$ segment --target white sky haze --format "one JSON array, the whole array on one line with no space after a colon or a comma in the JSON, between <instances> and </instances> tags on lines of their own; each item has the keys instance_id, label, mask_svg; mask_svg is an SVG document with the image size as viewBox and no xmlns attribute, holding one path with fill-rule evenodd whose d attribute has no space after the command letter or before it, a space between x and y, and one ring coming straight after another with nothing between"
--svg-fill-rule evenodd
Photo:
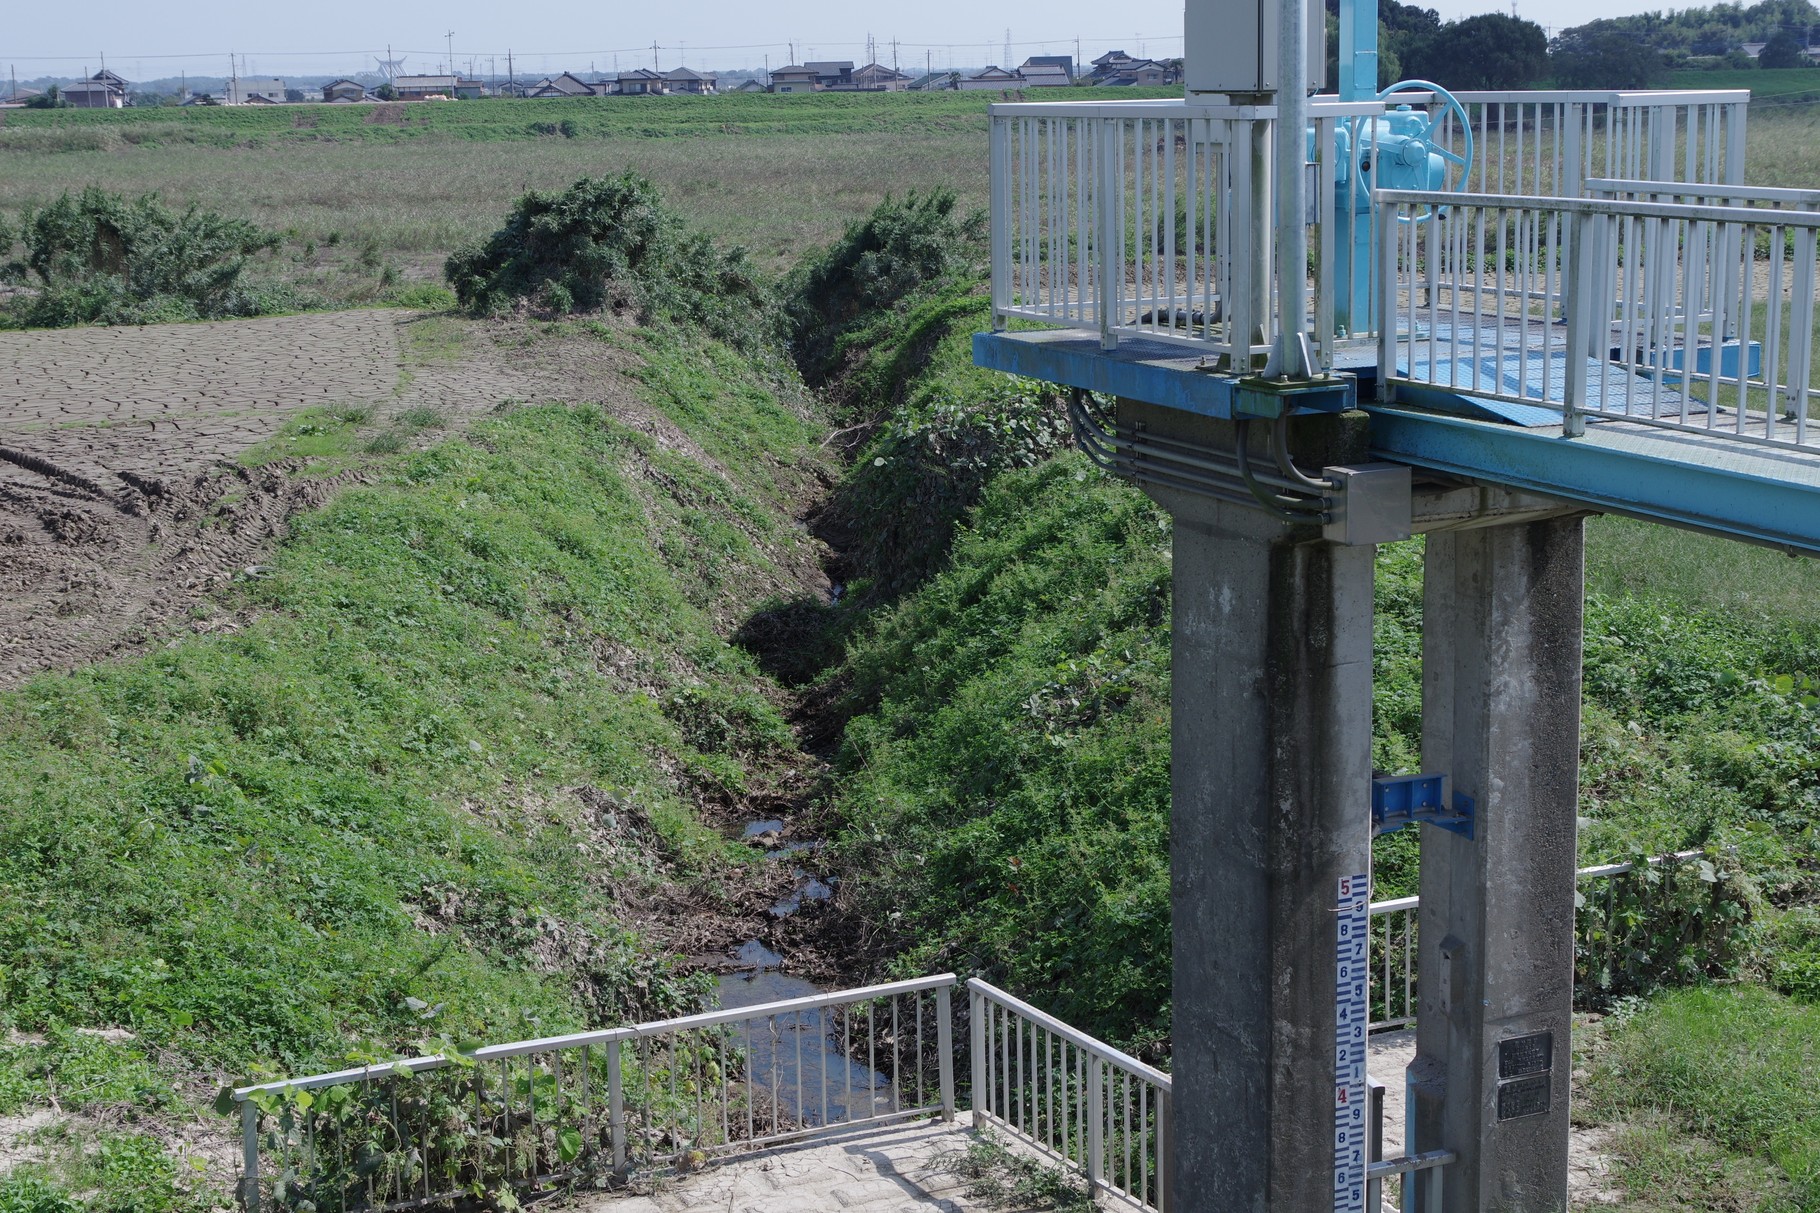
<instances>
[{"instance_id":1,"label":"white sky haze","mask_svg":"<svg viewBox=\"0 0 1820 1213\"><path fill-rule=\"evenodd\" d=\"M795 57L864 60L868 35L877 40L880 61L891 62L893 38L900 67L976 66L1003 61L1007 29L1014 65L1032 53L1072 54L1076 37L1086 60L1113 46L1154 57L1181 53L1181 3L1108 4L1086 0L1012 0L987 7L971 0L922 0L914 5L857 3L852 0L698 0L641 5L562 0L516 5L492 0L320 0L299 4L212 0L157 5L138 0L96 0L86 5L8 0L0 31L0 70L15 70L21 79L96 70L104 53L110 67L135 80L187 72L225 75L230 51L245 54L251 75L315 74L369 70L388 43L407 60L406 70L432 71L448 59L449 31L459 69L504 73L509 49L519 74L650 65L654 41L661 64L725 69L787 62L794 42ZM1518 0L1519 15L1556 28L1648 7L1628 0ZM1445 20L1499 8L1487 0L1443 0L1433 3Z\"/></svg>"}]
</instances>

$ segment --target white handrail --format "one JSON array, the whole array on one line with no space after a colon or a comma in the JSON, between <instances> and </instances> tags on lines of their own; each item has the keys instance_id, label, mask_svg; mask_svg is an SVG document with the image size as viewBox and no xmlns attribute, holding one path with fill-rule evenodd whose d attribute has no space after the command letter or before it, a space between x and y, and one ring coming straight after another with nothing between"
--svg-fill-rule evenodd
<instances>
[{"instance_id":1,"label":"white handrail","mask_svg":"<svg viewBox=\"0 0 1820 1213\"><path fill-rule=\"evenodd\" d=\"M1171 1209L1172 1084L1168 1075L1048 1015L982 980L969 981L973 1107L976 1126L989 1123L1045 1156L1084 1175L1093 1197L1108 1196L1138 1209L1166 1213Z\"/></svg>"},{"instance_id":2,"label":"white handrail","mask_svg":"<svg viewBox=\"0 0 1820 1213\"><path fill-rule=\"evenodd\" d=\"M398 1209L454 1198L475 1184L540 1182L594 1157L619 1174L642 1152L656 1162L693 1152L731 1154L852 1127L933 1115L952 1121L955 1109L951 996L955 975L938 975L605 1029L492 1045L455 1056L432 1054L234 1089L242 1113L244 1207L257 1213L262 1198L261 1150L277 1152L272 1182L311 1192L321 1213L347 1213L349 1184L365 1189L360 1208ZM350 1171L350 1159L319 1148L319 1138L340 1141L344 1126L317 1091L361 1085L360 1108L392 1127L382 1174ZM409 1095L414 1076L458 1064L470 1075L455 1090L460 1105L472 1104L471 1140L453 1153L424 1096ZM651 1086L654 1072L669 1092ZM685 1098L678 1103L679 1069ZM819 1088L819 1109L808 1088Z\"/></svg>"}]
</instances>

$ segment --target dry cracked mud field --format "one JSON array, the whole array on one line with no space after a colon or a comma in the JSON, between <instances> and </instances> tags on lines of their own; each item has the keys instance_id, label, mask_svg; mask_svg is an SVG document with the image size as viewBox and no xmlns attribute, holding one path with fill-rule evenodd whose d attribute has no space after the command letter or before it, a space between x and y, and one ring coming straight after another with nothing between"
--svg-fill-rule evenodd
<instances>
[{"instance_id":1,"label":"dry cracked mud field","mask_svg":"<svg viewBox=\"0 0 1820 1213\"><path fill-rule=\"evenodd\" d=\"M420 316L376 310L193 324L0 333L0 687L13 686L40 670L63 669L145 643L181 620L210 587L244 572L280 534L289 515L324 501L340 481L298 474L294 460L247 467L237 459L306 408L335 406L371 409L378 418L427 407L450 421L489 410L508 397L525 398L547 387L533 369L511 369L491 350L470 348L411 368L405 332Z\"/></svg>"}]
</instances>

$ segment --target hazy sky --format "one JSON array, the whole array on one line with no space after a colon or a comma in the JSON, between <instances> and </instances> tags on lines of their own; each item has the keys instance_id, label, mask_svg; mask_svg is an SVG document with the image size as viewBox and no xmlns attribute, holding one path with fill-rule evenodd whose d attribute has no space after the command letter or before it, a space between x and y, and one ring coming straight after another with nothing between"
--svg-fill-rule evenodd
<instances>
[{"instance_id":1,"label":"hazy sky","mask_svg":"<svg viewBox=\"0 0 1820 1213\"><path fill-rule=\"evenodd\" d=\"M493 0L279 0L189 0L155 4L142 0L90 0L85 4L5 0L7 12L0 24L0 70L15 70L21 78L96 70L101 58L130 79L151 79L185 71L224 75L230 50L246 55L253 74L345 72L373 68L373 56L390 44L409 70L432 71L447 60L450 30L457 64L504 73L509 49L519 73L651 64L653 41L663 66L736 67L810 58L865 59L868 34L878 41L878 58L890 63L896 38L899 66L973 66L1003 60L1007 28L1014 64L1035 53L1073 53L1076 37L1087 60L1113 46L1152 56L1181 53L1182 5L1148 0L1129 5L1070 0L1014 0L986 7L973 0L925 0L913 5L826 0L695 0L691 3L593 4L569 0L517 5ZM1517 0L1520 14L1544 25L1564 26L1649 7L1641 0ZM1492 0L1426 0L1447 19L1502 8Z\"/></svg>"}]
</instances>

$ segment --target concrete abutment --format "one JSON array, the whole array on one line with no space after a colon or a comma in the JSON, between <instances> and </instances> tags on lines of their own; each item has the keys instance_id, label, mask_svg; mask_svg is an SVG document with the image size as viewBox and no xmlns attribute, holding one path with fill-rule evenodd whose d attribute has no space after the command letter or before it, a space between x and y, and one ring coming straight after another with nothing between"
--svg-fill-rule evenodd
<instances>
[{"instance_id":1,"label":"concrete abutment","mask_svg":"<svg viewBox=\"0 0 1820 1213\"><path fill-rule=\"evenodd\" d=\"M1289 523L1253 506L1145 485L1174 518L1172 906L1174 915L1173 1206L1186 1212L1308 1213L1335 1208L1336 999L1336 889L1342 877L1370 869L1374 547L1330 544L1313 525ZM1566 1208L1582 582L1582 517L1545 498L1432 483L1415 490L1416 527L1430 526L1424 606L1424 770L1444 774L1475 806L1474 838L1424 825L1418 1059L1409 1076L1414 1133L1408 1152L1448 1149L1458 1156L1443 1172L1447 1210L1540 1213ZM1121 399L1119 425L1232 456L1231 424ZM1344 415L1297 419L1292 444L1303 467L1364 461L1364 426Z\"/></svg>"}]
</instances>

